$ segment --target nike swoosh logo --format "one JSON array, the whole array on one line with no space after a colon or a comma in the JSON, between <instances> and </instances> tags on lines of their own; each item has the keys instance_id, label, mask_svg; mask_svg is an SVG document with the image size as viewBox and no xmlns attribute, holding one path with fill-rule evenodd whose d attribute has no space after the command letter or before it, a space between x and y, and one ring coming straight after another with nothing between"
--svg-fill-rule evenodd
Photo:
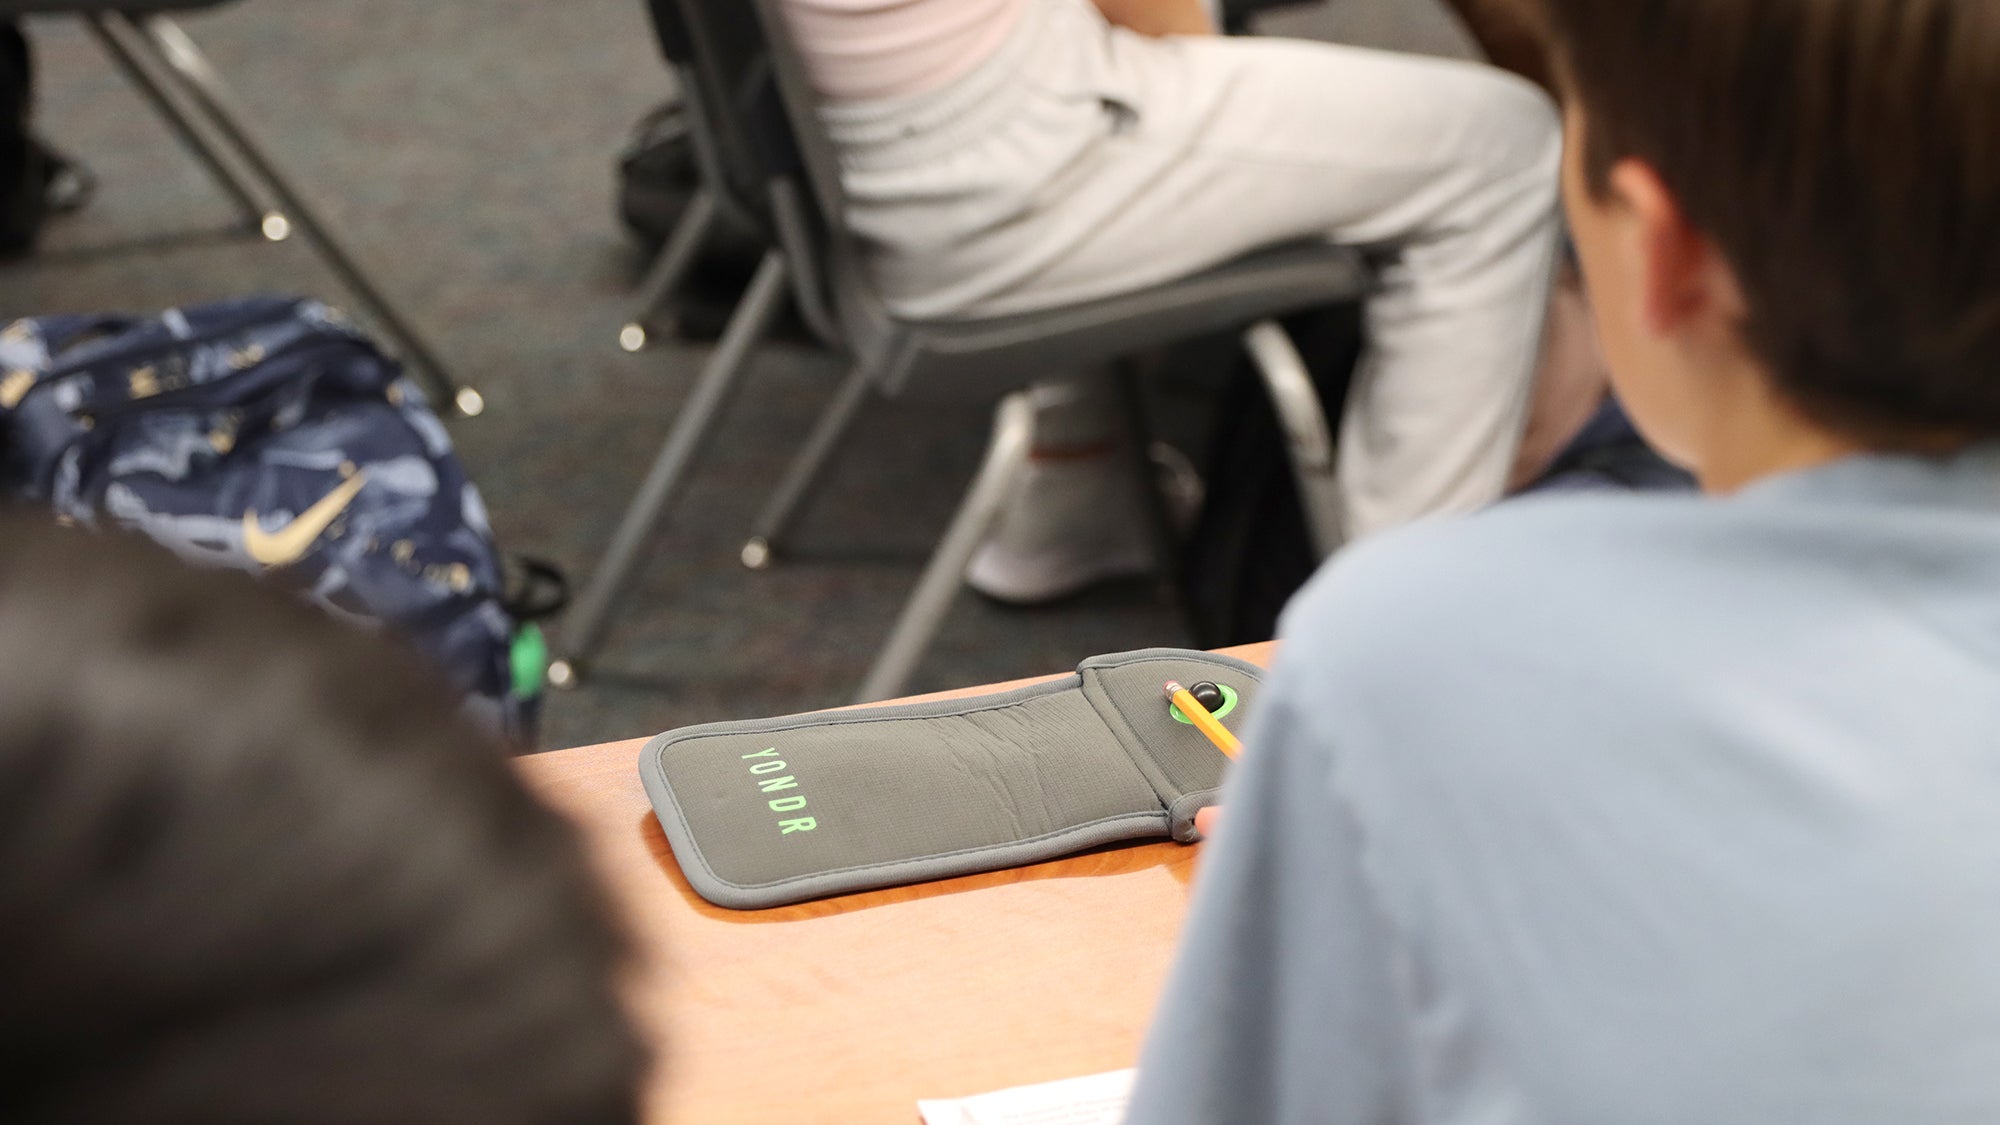
<instances>
[{"instance_id":1,"label":"nike swoosh logo","mask_svg":"<svg viewBox=\"0 0 2000 1125\"><path fill-rule=\"evenodd\" d=\"M243 537L245 550L254 561L267 567L280 567L302 559L313 544L354 499L365 483L365 473L356 473L283 527L269 532L262 526L254 509L243 514Z\"/></svg>"}]
</instances>

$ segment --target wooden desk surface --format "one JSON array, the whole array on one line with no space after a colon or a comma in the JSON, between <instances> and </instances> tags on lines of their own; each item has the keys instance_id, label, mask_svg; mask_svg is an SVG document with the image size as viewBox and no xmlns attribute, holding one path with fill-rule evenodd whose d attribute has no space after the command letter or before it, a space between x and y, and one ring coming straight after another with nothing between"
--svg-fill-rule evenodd
<instances>
[{"instance_id":1,"label":"wooden desk surface","mask_svg":"<svg viewBox=\"0 0 2000 1125\"><path fill-rule=\"evenodd\" d=\"M643 792L636 765L643 739L536 755L520 763L529 785L580 823L613 894L623 905L645 961L634 1003L660 1053L647 1119L684 1125L915 1122L918 1097L952 1097L1132 1066L1166 971L1186 905L1196 849L1170 843L1120 847L1029 867L756 912L724 911L697 897L680 873ZM1267 643L1228 651L1267 665L1275 647Z\"/></svg>"}]
</instances>

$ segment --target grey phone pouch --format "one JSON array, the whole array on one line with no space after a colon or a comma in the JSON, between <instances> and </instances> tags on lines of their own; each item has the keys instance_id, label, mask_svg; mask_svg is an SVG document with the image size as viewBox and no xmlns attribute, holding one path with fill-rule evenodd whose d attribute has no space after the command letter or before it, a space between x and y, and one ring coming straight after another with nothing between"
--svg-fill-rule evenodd
<instances>
[{"instance_id":1,"label":"grey phone pouch","mask_svg":"<svg viewBox=\"0 0 2000 1125\"><path fill-rule=\"evenodd\" d=\"M1192 725L1179 720L1162 693L1166 680L1216 682L1229 700L1216 713L1239 734L1261 679L1258 667L1234 658L1186 650L1156 649L1092 658L1064 679L981 697L697 726L661 734L646 745L639 759L643 783L680 866L697 892L720 907L759 909L827 896L1024 865L1115 842L1149 839L1194 840L1193 814L1213 800L1229 760Z\"/></svg>"}]
</instances>

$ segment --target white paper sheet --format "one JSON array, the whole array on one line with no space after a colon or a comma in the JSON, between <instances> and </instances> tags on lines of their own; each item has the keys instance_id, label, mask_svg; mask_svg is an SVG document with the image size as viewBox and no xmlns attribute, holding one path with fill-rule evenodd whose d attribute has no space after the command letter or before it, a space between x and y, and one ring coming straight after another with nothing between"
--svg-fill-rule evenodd
<instances>
[{"instance_id":1,"label":"white paper sheet","mask_svg":"<svg viewBox=\"0 0 2000 1125\"><path fill-rule=\"evenodd\" d=\"M1136 1072L1127 1070L1008 1089L964 1098L919 1100L918 1108L925 1125L1118 1125L1122 1121Z\"/></svg>"}]
</instances>

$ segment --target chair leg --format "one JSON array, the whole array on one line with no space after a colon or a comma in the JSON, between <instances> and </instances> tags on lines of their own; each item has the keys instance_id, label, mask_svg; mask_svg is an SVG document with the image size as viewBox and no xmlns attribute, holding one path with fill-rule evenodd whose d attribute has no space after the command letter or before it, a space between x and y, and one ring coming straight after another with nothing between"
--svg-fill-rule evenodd
<instances>
[{"instance_id":1,"label":"chair leg","mask_svg":"<svg viewBox=\"0 0 2000 1125\"><path fill-rule=\"evenodd\" d=\"M261 233L275 242L289 234L289 226L279 208L230 150L228 145L170 74L162 72L162 66L148 42L124 19L91 12L82 17L85 26L123 73L169 124L186 149L200 161L218 185L228 194L243 217L244 229Z\"/></svg>"},{"instance_id":2,"label":"chair leg","mask_svg":"<svg viewBox=\"0 0 2000 1125\"><path fill-rule=\"evenodd\" d=\"M656 258L643 281L633 317L620 331L619 344L628 353L643 350L661 317L662 306L677 292L711 233L718 211L716 199L709 191L702 190L695 193Z\"/></svg>"},{"instance_id":3,"label":"chair leg","mask_svg":"<svg viewBox=\"0 0 2000 1125\"><path fill-rule=\"evenodd\" d=\"M632 500L606 552L569 613L555 663L550 666L549 679L557 687L575 686L602 640L609 618L689 467L711 437L715 421L728 402L751 355L768 330L788 294L788 269L781 254L767 252L744 296L676 418L641 487Z\"/></svg>"},{"instance_id":4,"label":"chair leg","mask_svg":"<svg viewBox=\"0 0 2000 1125\"><path fill-rule=\"evenodd\" d=\"M148 16L136 21L121 14L107 18L141 30L161 61L204 111L206 116L282 209L263 221L267 238L296 227L304 233L334 274L350 289L396 347L410 358L417 374L440 399L468 418L484 411L484 400L476 389L458 384L433 348L363 270L349 250L256 141L234 103L234 97L217 72L182 29L164 16Z\"/></svg>"},{"instance_id":5,"label":"chair leg","mask_svg":"<svg viewBox=\"0 0 2000 1125\"><path fill-rule=\"evenodd\" d=\"M962 584L968 564L1003 508L1014 481L1028 461L1034 434L1034 412L1025 393L1013 393L1000 403L985 459L972 485L864 681L855 702L872 702L902 694L915 668L935 636Z\"/></svg>"},{"instance_id":6,"label":"chair leg","mask_svg":"<svg viewBox=\"0 0 2000 1125\"><path fill-rule=\"evenodd\" d=\"M875 384L873 372L864 364L855 365L844 380L753 525L753 533L741 551L741 560L746 569L759 570L768 567L777 545L790 526L812 486L817 482L871 395Z\"/></svg>"},{"instance_id":7,"label":"chair leg","mask_svg":"<svg viewBox=\"0 0 2000 1125\"><path fill-rule=\"evenodd\" d=\"M1242 341L1267 390L1285 435L1287 451L1298 485L1307 525L1317 558L1324 560L1336 552L1344 542L1344 505L1339 492L1331 428L1305 362L1282 327L1276 321L1265 320L1248 328Z\"/></svg>"}]
</instances>

